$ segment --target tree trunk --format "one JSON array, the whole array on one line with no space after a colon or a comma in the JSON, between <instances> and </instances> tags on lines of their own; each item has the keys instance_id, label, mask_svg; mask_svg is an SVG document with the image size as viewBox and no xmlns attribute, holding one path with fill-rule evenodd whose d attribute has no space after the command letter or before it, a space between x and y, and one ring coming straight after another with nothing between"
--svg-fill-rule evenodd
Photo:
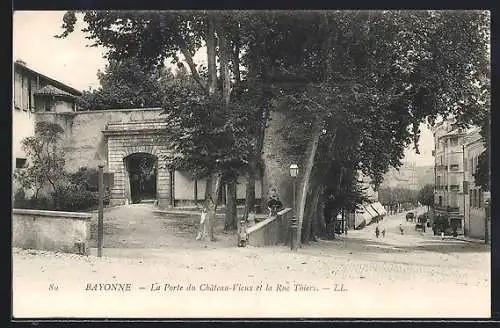
<instances>
[{"instance_id":1,"label":"tree trunk","mask_svg":"<svg viewBox=\"0 0 500 328\"><path fill-rule=\"evenodd\" d=\"M201 235L199 239L203 240L205 236L204 232L208 231L211 240L214 241L214 227L216 216L216 211L221 182L221 173L212 173L207 178L205 192L205 202L204 207L207 211L207 216L204 222L200 222L200 231ZM215 25L213 14L209 13L207 23L208 25L206 38L207 56L207 63L209 84L208 85L208 93L210 97L214 97L216 89L217 83L216 56Z\"/></svg>"},{"instance_id":2,"label":"tree trunk","mask_svg":"<svg viewBox=\"0 0 500 328\"><path fill-rule=\"evenodd\" d=\"M236 204L237 188L236 180L231 180L227 185L227 201L226 206L225 221L224 230L226 231L237 230L237 208Z\"/></svg>"},{"instance_id":3,"label":"tree trunk","mask_svg":"<svg viewBox=\"0 0 500 328\"><path fill-rule=\"evenodd\" d=\"M304 219L304 230L303 235L302 242L308 244L311 239L312 226L316 220L314 217L316 216L318 204L319 196L322 186L319 182L317 185L312 188L310 188L311 192L310 196L308 197L309 205L307 210L307 214Z\"/></svg>"},{"instance_id":4,"label":"tree trunk","mask_svg":"<svg viewBox=\"0 0 500 328\"><path fill-rule=\"evenodd\" d=\"M325 224L323 214L323 209L322 205L324 201L324 187L322 186L318 194L317 205L315 210L313 219L312 228L313 237L318 237L323 236L324 232L324 228Z\"/></svg>"},{"instance_id":5,"label":"tree trunk","mask_svg":"<svg viewBox=\"0 0 500 328\"><path fill-rule=\"evenodd\" d=\"M184 55L186 63L187 63L190 69L192 76L196 82L200 85L205 92L208 92L207 87L200 77L192 56L192 55L187 46L184 40L179 36L176 39L176 43L177 43L182 54Z\"/></svg>"},{"instance_id":6,"label":"tree trunk","mask_svg":"<svg viewBox=\"0 0 500 328\"><path fill-rule=\"evenodd\" d=\"M220 75L222 79L222 85L223 101L226 106L228 106L230 99L231 85L231 81L229 65L229 58L231 53L228 44L224 29L222 25L223 24L220 20L216 25L217 35L219 42L219 48L220 70Z\"/></svg>"},{"instance_id":7,"label":"tree trunk","mask_svg":"<svg viewBox=\"0 0 500 328\"><path fill-rule=\"evenodd\" d=\"M325 223L324 210L324 204L325 200L324 193L320 193L318 203L317 215L318 225L318 235L324 238L327 237L326 222Z\"/></svg>"},{"instance_id":8,"label":"tree trunk","mask_svg":"<svg viewBox=\"0 0 500 328\"><path fill-rule=\"evenodd\" d=\"M222 176L219 172L211 175L207 178L206 184L205 197L205 207L207 211L207 216L205 222L200 224L200 231L208 231L209 236L211 241L215 241L214 229L216 222L216 211L218 203L218 195L221 188L221 184ZM200 239L202 240L206 237L203 233Z\"/></svg>"},{"instance_id":9,"label":"tree trunk","mask_svg":"<svg viewBox=\"0 0 500 328\"><path fill-rule=\"evenodd\" d=\"M215 23L214 18L212 13L209 13L208 18L208 29L206 38L207 56L207 64L209 84L208 85L208 92L209 96L214 96L217 86L216 56L216 52L215 27Z\"/></svg>"},{"instance_id":10,"label":"tree trunk","mask_svg":"<svg viewBox=\"0 0 500 328\"><path fill-rule=\"evenodd\" d=\"M216 30L219 43L220 74L222 81L222 94L224 106L228 106L230 102L231 84L231 80L229 62L230 57L232 52L229 47L224 26L223 27L224 22L218 20L216 24ZM226 219L225 230L228 231L236 228L237 215L236 212L236 181L231 181L228 186L230 189L227 194L226 213Z\"/></svg>"},{"instance_id":11,"label":"tree trunk","mask_svg":"<svg viewBox=\"0 0 500 328\"><path fill-rule=\"evenodd\" d=\"M233 72L235 83L237 84L241 81L240 66L240 57L239 59L240 51L240 39L239 32L240 31L236 30L236 35L234 39L233 40L232 58L233 68Z\"/></svg>"},{"instance_id":12,"label":"tree trunk","mask_svg":"<svg viewBox=\"0 0 500 328\"><path fill-rule=\"evenodd\" d=\"M255 176L254 169L252 163L250 163L250 166L248 174L246 186L245 205L244 219L247 219L250 212L255 212Z\"/></svg>"},{"instance_id":13,"label":"tree trunk","mask_svg":"<svg viewBox=\"0 0 500 328\"><path fill-rule=\"evenodd\" d=\"M314 160L319 141L319 138L322 130L322 126L323 118L319 117L315 119L312 128L312 136L307 148L307 155L304 169L304 173L302 179L299 189L298 202L297 208L299 227L298 233L298 237L299 243L301 240L302 228L304 216L307 194L309 188L310 182L311 173L314 165Z\"/></svg>"}]
</instances>

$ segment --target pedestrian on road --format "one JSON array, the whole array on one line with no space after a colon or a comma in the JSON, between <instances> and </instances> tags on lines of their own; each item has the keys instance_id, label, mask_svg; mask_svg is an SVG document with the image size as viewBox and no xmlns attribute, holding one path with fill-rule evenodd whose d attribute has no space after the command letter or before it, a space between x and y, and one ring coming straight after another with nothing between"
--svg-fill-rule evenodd
<instances>
[{"instance_id":1,"label":"pedestrian on road","mask_svg":"<svg viewBox=\"0 0 500 328\"><path fill-rule=\"evenodd\" d=\"M206 221L207 215L208 215L206 207L203 207L201 213L200 217L199 230L197 235L196 240L199 240L204 239L207 233L206 228L207 228L205 223Z\"/></svg>"},{"instance_id":2,"label":"pedestrian on road","mask_svg":"<svg viewBox=\"0 0 500 328\"><path fill-rule=\"evenodd\" d=\"M376 238L379 238L380 230L379 231L379 227L377 224L375 231Z\"/></svg>"},{"instance_id":3,"label":"pedestrian on road","mask_svg":"<svg viewBox=\"0 0 500 328\"><path fill-rule=\"evenodd\" d=\"M401 235L405 234L404 233L404 230L402 224L400 224L399 227Z\"/></svg>"},{"instance_id":4,"label":"pedestrian on road","mask_svg":"<svg viewBox=\"0 0 500 328\"><path fill-rule=\"evenodd\" d=\"M382 234L382 238L386 237L385 236L385 233L386 231L384 227L381 232Z\"/></svg>"}]
</instances>

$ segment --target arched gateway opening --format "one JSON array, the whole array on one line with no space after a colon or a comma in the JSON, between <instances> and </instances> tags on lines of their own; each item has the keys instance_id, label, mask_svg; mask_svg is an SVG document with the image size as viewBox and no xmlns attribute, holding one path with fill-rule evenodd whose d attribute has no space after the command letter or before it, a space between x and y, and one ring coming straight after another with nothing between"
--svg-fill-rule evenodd
<instances>
[{"instance_id":1,"label":"arched gateway opening","mask_svg":"<svg viewBox=\"0 0 500 328\"><path fill-rule=\"evenodd\" d=\"M151 120L142 119L137 121L121 122L108 122L106 128L102 131L107 141L108 154L107 159L107 166L108 172L113 174L113 185L111 189L111 205L120 205L141 202L148 200L156 200L159 207L173 207L173 185L172 172L167 168L164 158L169 153L168 142L164 141L165 127L164 121L159 119Z\"/></svg>"},{"instance_id":2,"label":"arched gateway opening","mask_svg":"<svg viewBox=\"0 0 500 328\"><path fill-rule=\"evenodd\" d=\"M123 160L125 169L128 174L128 178L129 188L127 188L130 192L128 196L129 203L137 203L149 201L155 201L157 198L157 187L158 165L158 160L156 156L148 153L134 153L127 156Z\"/></svg>"}]
</instances>

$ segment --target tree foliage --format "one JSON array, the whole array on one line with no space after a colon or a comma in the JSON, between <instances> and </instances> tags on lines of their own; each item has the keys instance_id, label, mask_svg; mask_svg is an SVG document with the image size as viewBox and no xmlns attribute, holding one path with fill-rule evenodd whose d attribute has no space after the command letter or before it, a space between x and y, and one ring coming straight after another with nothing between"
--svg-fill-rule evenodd
<instances>
[{"instance_id":1,"label":"tree foliage","mask_svg":"<svg viewBox=\"0 0 500 328\"><path fill-rule=\"evenodd\" d=\"M387 205L394 205L407 203L416 204L419 200L419 191L411 189L405 188L380 188L378 192L379 194L379 200L382 204Z\"/></svg>"},{"instance_id":2,"label":"tree foliage","mask_svg":"<svg viewBox=\"0 0 500 328\"><path fill-rule=\"evenodd\" d=\"M103 72L99 71L97 74L100 85L99 89L88 91L84 91L82 95L78 100L79 107L86 110L127 109L132 108L161 107L170 81L174 78L173 74L168 70L164 68L149 68L142 66L137 58L133 57L120 60L110 60L108 64Z\"/></svg>"},{"instance_id":3,"label":"tree foliage","mask_svg":"<svg viewBox=\"0 0 500 328\"><path fill-rule=\"evenodd\" d=\"M428 184L423 187L419 192L418 197L418 201L423 205L432 207L434 204L434 185Z\"/></svg>"},{"instance_id":4,"label":"tree foliage","mask_svg":"<svg viewBox=\"0 0 500 328\"><path fill-rule=\"evenodd\" d=\"M61 141L64 131L60 125L50 122L42 121L35 124L34 136L27 137L22 140L22 148L25 152L27 156L27 167L16 171L14 176L20 183L23 189L34 190L34 198L36 199L40 190L47 187L52 189L53 193L56 189L58 184L64 177L64 169L65 161L64 154L59 143Z\"/></svg>"}]
</instances>

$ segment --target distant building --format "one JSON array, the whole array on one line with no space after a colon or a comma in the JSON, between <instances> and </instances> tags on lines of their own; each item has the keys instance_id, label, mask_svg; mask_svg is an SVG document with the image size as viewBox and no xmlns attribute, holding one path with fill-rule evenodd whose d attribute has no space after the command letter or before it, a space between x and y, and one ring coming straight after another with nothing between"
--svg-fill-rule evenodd
<instances>
[{"instance_id":1,"label":"distant building","mask_svg":"<svg viewBox=\"0 0 500 328\"><path fill-rule=\"evenodd\" d=\"M450 226L456 225L459 232L471 237L484 237L486 216L484 200L489 198L489 192L484 192L475 183L473 174L475 173L479 155L485 150L478 126L467 129L456 129L452 128L453 120L437 123L433 128L435 147L433 154L435 158L435 210L437 214L442 214L448 217Z\"/></svg>"},{"instance_id":2,"label":"distant building","mask_svg":"<svg viewBox=\"0 0 500 328\"><path fill-rule=\"evenodd\" d=\"M397 169L391 167L387 173L384 176L383 182L381 184L380 188L402 188L414 190L419 190L428 184L434 184L434 170L433 166L417 166L415 162L403 162L401 167Z\"/></svg>"}]
</instances>

